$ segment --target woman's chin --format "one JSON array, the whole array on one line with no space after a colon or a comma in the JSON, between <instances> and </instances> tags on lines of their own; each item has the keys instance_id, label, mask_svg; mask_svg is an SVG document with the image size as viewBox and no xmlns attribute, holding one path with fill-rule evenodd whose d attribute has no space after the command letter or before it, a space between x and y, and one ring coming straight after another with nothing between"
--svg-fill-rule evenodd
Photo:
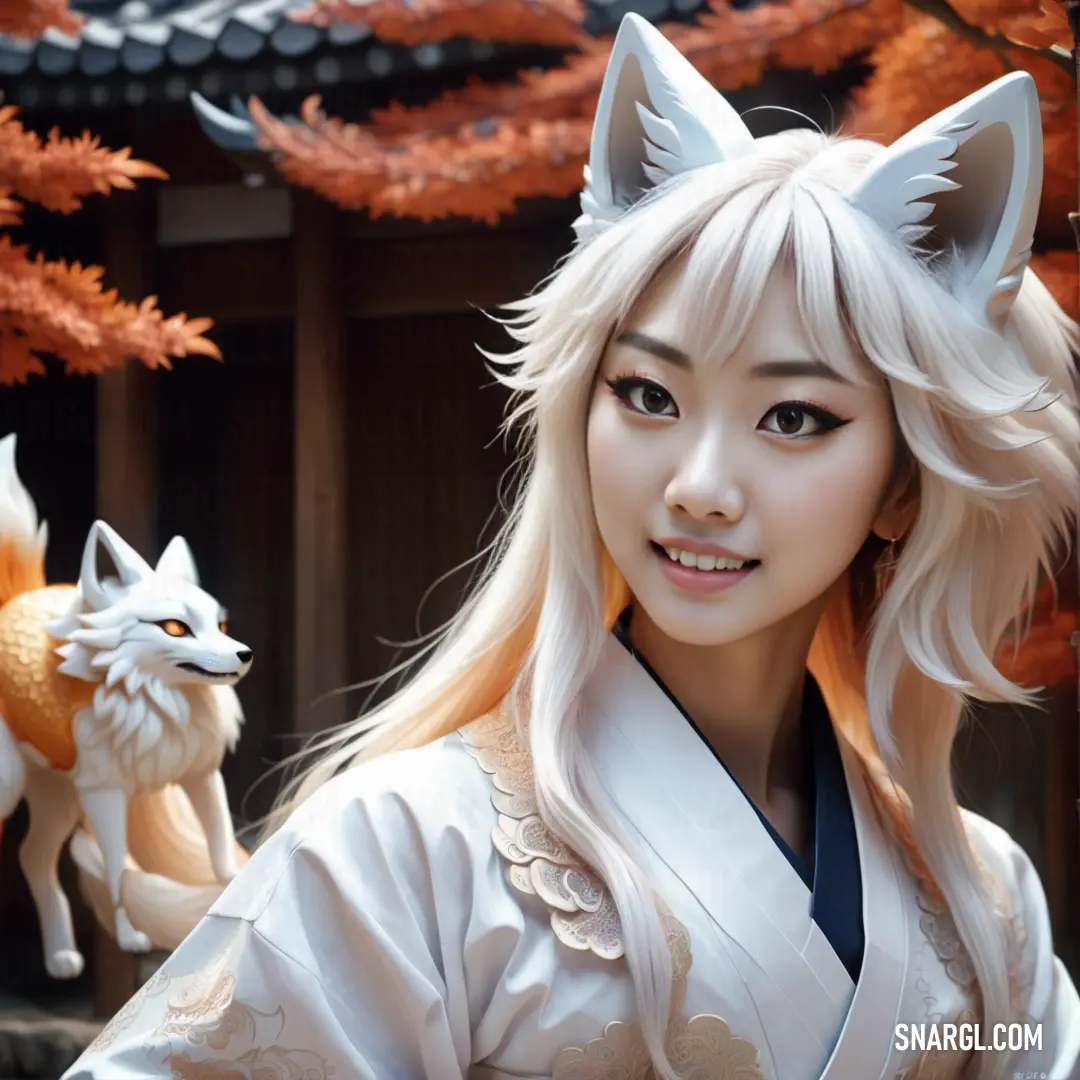
<instances>
[{"instance_id":1,"label":"woman's chin","mask_svg":"<svg viewBox=\"0 0 1080 1080\"><path fill-rule=\"evenodd\" d=\"M663 636L674 642L689 646L708 647L726 645L744 638L761 628L761 623L748 612L738 610L736 605L718 605L715 600L710 604L697 597L688 598L651 595L636 593L636 607L647 612L649 620Z\"/></svg>"}]
</instances>

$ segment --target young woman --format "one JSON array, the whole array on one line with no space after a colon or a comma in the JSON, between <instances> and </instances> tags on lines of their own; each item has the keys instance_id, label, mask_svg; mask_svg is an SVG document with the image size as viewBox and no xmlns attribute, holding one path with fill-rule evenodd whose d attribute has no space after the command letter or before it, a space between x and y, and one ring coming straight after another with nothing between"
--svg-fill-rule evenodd
<instances>
[{"instance_id":1,"label":"young woman","mask_svg":"<svg viewBox=\"0 0 1080 1080\"><path fill-rule=\"evenodd\" d=\"M949 755L966 700L1028 701L992 664L995 647L1067 535L1080 482L1080 437L1072 363L1074 328L1026 266L1040 196L1041 140L1037 95L1027 75L1006 76L889 147L799 130L754 140L734 111L648 23L628 15L618 35L598 108L578 247L514 320L513 422L525 425L528 471L483 580L406 688L341 734L283 801L269 836L214 908L67 1075L68 1080L226 1077L230 1080L495 1080L499 1078L819 1080L1080 1075L1080 1001L1051 945L1046 899L1029 859L1003 831L956 806ZM906 1025L935 1025L945 1047L920 1051Z\"/></svg>"}]
</instances>

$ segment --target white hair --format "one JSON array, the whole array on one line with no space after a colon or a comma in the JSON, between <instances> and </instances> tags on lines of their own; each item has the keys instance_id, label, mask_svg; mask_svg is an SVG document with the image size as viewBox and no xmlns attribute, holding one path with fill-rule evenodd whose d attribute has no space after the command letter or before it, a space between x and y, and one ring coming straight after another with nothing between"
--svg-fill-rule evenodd
<instances>
[{"instance_id":1,"label":"white hair","mask_svg":"<svg viewBox=\"0 0 1080 1080\"><path fill-rule=\"evenodd\" d=\"M470 597L430 646L413 659L414 677L383 704L321 740L318 760L285 789L270 820L270 830L337 770L392 750L427 744L507 701L532 749L538 805L548 826L600 874L617 903L643 1031L659 1077L678 1079L663 1050L673 972L658 903L583 748L580 732L582 691L629 591L599 539L589 489L585 444L589 404L604 345L660 270L675 256L687 256L683 301L704 353L729 353L746 331L772 269L782 258L791 261L804 329L824 358L838 367L872 364L890 386L915 515L883 596L875 595L873 569L883 544L872 536L831 596L808 659L837 725L870 765L908 855L945 898L975 968L986 1024L1011 1020L1008 934L965 834L951 778L950 753L966 700L1022 702L1033 698L994 669L994 651L1068 533L1080 480L1080 437L1072 363L1077 329L1030 271L1000 334L980 326L953 295L961 254L914 248L887 234L845 198L880 145L798 129L757 140L755 153L666 181L598 237L575 249L533 295L514 305L506 324L519 346L510 356L488 358L514 371L497 376L513 392L504 430L519 429L522 474L515 500ZM998 1055L979 1055L978 1078L990 1080L1005 1066Z\"/></svg>"}]
</instances>

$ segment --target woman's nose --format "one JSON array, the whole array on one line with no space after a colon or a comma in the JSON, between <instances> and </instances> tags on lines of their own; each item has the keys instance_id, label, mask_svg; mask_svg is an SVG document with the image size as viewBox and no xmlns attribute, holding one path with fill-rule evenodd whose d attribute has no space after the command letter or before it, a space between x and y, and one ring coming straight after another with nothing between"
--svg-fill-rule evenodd
<instances>
[{"instance_id":1,"label":"woman's nose","mask_svg":"<svg viewBox=\"0 0 1080 1080\"><path fill-rule=\"evenodd\" d=\"M673 508L677 508L696 518L703 519L718 515L730 520L738 520L745 511L745 495L735 467L734 456L723 447L720 439L714 436L700 439L682 461L667 490L667 503Z\"/></svg>"}]
</instances>

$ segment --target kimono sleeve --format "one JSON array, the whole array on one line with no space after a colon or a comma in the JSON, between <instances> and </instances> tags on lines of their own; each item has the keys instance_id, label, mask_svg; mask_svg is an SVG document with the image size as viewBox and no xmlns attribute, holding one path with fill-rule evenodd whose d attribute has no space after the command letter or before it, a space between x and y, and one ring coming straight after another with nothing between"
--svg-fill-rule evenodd
<instances>
[{"instance_id":1,"label":"kimono sleeve","mask_svg":"<svg viewBox=\"0 0 1080 1080\"><path fill-rule=\"evenodd\" d=\"M976 820L984 854L999 870L1012 902L1013 922L1019 946L1018 983L1025 1015L1022 1021L1029 1029L1007 1033L1010 1046L1022 1046L1026 1036L1033 1045L1015 1051L1010 1058L1010 1075L1048 1080L1080 1080L1080 997L1062 962L1054 953L1048 904L1039 876L1026 852L1002 829L972 815L967 820Z\"/></svg>"},{"instance_id":2,"label":"kimono sleeve","mask_svg":"<svg viewBox=\"0 0 1080 1080\"><path fill-rule=\"evenodd\" d=\"M365 778L338 777L317 794L253 858L203 919L61 1080L145 1080L222 1077L234 1080L462 1080L470 1065L471 1039L463 956L470 925L471 868L460 817L469 813L469 796L455 800L453 774L426 784L427 799L442 797L438 821L414 803L423 790L424 775L407 776L402 762L375 771L376 762L359 770ZM475 827L490 831L490 813L477 805Z\"/></svg>"}]
</instances>

